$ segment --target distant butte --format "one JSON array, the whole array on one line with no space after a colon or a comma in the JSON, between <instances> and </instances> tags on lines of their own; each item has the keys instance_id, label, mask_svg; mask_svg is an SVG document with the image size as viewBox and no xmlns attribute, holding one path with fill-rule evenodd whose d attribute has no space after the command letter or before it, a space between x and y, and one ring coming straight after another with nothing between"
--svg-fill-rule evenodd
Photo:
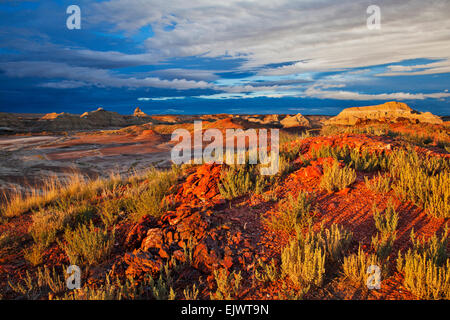
<instances>
[{"instance_id":1,"label":"distant butte","mask_svg":"<svg viewBox=\"0 0 450 320\"><path fill-rule=\"evenodd\" d=\"M339 115L330 119L326 123L326 125L354 125L364 121L373 120L384 122L397 122L405 120L419 123L442 124L443 122L441 118L429 112L422 113L414 110L404 103L398 102L389 102L379 105L363 107L356 107L344 109Z\"/></svg>"}]
</instances>

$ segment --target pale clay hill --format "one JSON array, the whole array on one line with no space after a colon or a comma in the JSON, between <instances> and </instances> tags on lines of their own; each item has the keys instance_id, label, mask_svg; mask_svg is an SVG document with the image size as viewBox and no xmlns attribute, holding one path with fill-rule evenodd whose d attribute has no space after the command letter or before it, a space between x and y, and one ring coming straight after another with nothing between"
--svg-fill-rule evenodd
<instances>
[{"instance_id":1,"label":"pale clay hill","mask_svg":"<svg viewBox=\"0 0 450 320\"><path fill-rule=\"evenodd\" d=\"M236 115L226 114L189 116L185 115L147 115L139 108L135 108L133 115L122 115L116 112L107 111L101 108L78 115L66 113L50 113L43 116L35 117L19 115L10 113L0 113L0 133L47 132L77 131L127 127L137 125L148 124L152 125L165 124L191 123L195 120L213 121L229 118L238 119L257 124L289 129L296 128L316 128L325 125L354 125L366 121L396 122L404 120L421 123L442 124L442 119L428 112L422 113L414 110L404 103L396 102L388 102L380 105L364 107L356 107L344 109L338 116L331 118L324 116L303 116L302 114L288 115L271 114L267 115Z\"/></svg>"},{"instance_id":2,"label":"pale clay hill","mask_svg":"<svg viewBox=\"0 0 450 320\"><path fill-rule=\"evenodd\" d=\"M354 125L363 121L372 120L376 120L384 122L397 122L405 119L416 122L435 124L442 124L443 122L441 118L429 112L422 113L414 110L404 103L398 102L388 102L383 104L374 106L346 108L339 115L328 120L325 124L328 125Z\"/></svg>"}]
</instances>

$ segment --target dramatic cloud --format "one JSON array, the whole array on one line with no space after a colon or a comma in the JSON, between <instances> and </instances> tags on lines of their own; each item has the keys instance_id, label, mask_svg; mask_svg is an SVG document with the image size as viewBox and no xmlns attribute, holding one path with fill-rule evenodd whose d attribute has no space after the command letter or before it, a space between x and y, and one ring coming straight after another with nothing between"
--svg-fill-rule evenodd
<instances>
[{"instance_id":1,"label":"dramatic cloud","mask_svg":"<svg viewBox=\"0 0 450 320\"><path fill-rule=\"evenodd\" d=\"M97 86L95 87L134 88L150 87L161 88L168 88L184 90L199 88L208 88L212 86L205 81L193 81L182 79L167 80L151 77L142 78L126 77L121 77L106 70L83 67L74 67L63 63L30 61L28 62L12 62L0 63L0 70L3 70L9 77L33 77L59 79L70 79L70 81L66 81L51 83L46 83L41 86L57 88L72 88L84 85Z\"/></svg>"},{"instance_id":2,"label":"dramatic cloud","mask_svg":"<svg viewBox=\"0 0 450 320\"><path fill-rule=\"evenodd\" d=\"M263 71L264 74L283 74L310 71L328 71L332 69L352 68L397 62L408 59L432 57L443 59L450 59L450 21L448 17L450 10L450 3L446 0L427 2L420 0L398 1L386 0L377 2L381 9L382 17L381 30L369 31L366 26L368 2L364 1L345 0L337 1L312 0L296 1L273 1L269 0L249 1L233 1L215 2L213 6L209 0L175 1L155 0L145 2L137 0L112 0L94 5L93 17L99 21L114 21L117 30L132 33L147 25L151 25L154 31L154 36L146 40L148 51L161 58L185 56L204 55L212 57L245 55L249 60L243 65L244 69L270 64L299 60L303 61L290 66L285 66ZM168 25L174 26L170 32L166 31Z\"/></svg>"},{"instance_id":3,"label":"dramatic cloud","mask_svg":"<svg viewBox=\"0 0 450 320\"><path fill-rule=\"evenodd\" d=\"M4 110L10 106L28 105L31 100L39 108L50 103L64 105L69 102L77 106L108 103L124 107L137 102L149 105L160 103L169 108L187 103L210 100L223 108L230 108L225 99L237 110L244 110L247 104L265 100L260 109L270 110L272 102L317 100L328 105L342 101L355 101L358 105L381 100L432 101L426 105L443 113L448 110L450 70L450 0L379 0L374 3L363 0L230 0L221 2L208 0L78 0L82 13L82 29L70 31L65 27L66 7L72 2L50 0L29 2L7 2L1 5L7 9L0 12L0 105ZM381 10L381 30L367 29L367 6L377 4Z\"/></svg>"}]
</instances>

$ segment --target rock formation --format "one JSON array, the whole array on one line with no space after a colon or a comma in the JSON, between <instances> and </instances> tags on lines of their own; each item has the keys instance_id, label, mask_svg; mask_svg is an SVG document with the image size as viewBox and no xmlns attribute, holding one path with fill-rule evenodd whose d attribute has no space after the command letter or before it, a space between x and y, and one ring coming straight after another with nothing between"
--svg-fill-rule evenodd
<instances>
[{"instance_id":1,"label":"rock formation","mask_svg":"<svg viewBox=\"0 0 450 320\"><path fill-rule=\"evenodd\" d=\"M57 131L77 130L81 130L94 129L87 121L81 118L77 115L66 113L52 113L44 115L38 122L36 127L40 130L49 131L59 132Z\"/></svg>"},{"instance_id":2,"label":"rock formation","mask_svg":"<svg viewBox=\"0 0 450 320\"><path fill-rule=\"evenodd\" d=\"M138 106L135 110L133 115L136 117L150 117L142 111Z\"/></svg>"},{"instance_id":3,"label":"rock formation","mask_svg":"<svg viewBox=\"0 0 450 320\"><path fill-rule=\"evenodd\" d=\"M281 124L284 128L303 127L308 127L311 125L310 124L309 120L299 113L299 114L292 116L287 116L280 122Z\"/></svg>"},{"instance_id":4,"label":"rock formation","mask_svg":"<svg viewBox=\"0 0 450 320\"><path fill-rule=\"evenodd\" d=\"M326 121L326 125L353 125L365 121L375 120L385 122L398 122L406 119L415 122L438 124L442 124L443 122L439 117L434 115L429 112L421 113L414 110L404 103L396 102L388 102L381 105L362 107L356 107L344 109L339 115Z\"/></svg>"},{"instance_id":5,"label":"rock formation","mask_svg":"<svg viewBox=\"0 0 450 320\"><path fill-rule=\"evenodd\" d=\"M96 128L109 127L121 127L127 125L127 123L124 116L121 115L116 112L107 111L102 108L99 108L95 111L90 112L86 112L80 116L82 119L86 119L89 123L91 125Z\"/></svg>"},{"instance_id":6,"label":"rock formation","mask_svg":"<svg viewBox=\"0 0 450 320\"><path fill-rule=\"evenodd\" d=\"M160 116L151 116L151 119L158 121L156 122L165 123L176 123L181 122L181 121L180 117L173 115L165 115L167 116L162 115Z\"/></svg>"},{"instance_id":7,"label":"rock formation","mask_svg":"<svg viewBox=\"0 0 450 320\"><path fill-rule=\"evenodd\" d=\"M261 123L264 124L275 124L279 122L279 115L275 114L271 114L273 115L269 115L265 116Z\"/></svg>"}]
</instances>

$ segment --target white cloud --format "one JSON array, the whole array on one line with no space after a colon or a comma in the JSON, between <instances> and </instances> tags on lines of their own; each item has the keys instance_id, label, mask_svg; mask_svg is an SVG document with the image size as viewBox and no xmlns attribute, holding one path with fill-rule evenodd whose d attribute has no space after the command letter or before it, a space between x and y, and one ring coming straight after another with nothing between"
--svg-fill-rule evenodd
<instances>
[{"instance_id":1,"label":"white cloud","mask_svg":"<svg viewBox=\"0 0 450 320\"><path fill-rule=\"evenodd\" d=\"M394 76L417 75L424 75L444 73L450 73L450 60L446 60L444 61L436 62L427 64L419 65L406 66L398 65L390 66L388 67L392 72L377 74L377 76Z\"/></svg>"},{"instance_id":2,"label":"white cloud","mask_svg":"<svg viewBox=\"0 0 450 320\"><path fill-rule=\"evenodd\" d=\"M437 99L445 98L450 97L450 93L445 92L433 93L410 93L400 92L392 93L370 94L365 94L356 92L340 90L323 90L314 86L312 86L306 90L304 96L325 99L348 100L399 100L397 101L406 100L422 100L430 98Z\"/></svg>"},{"instance_id":3,"label":"white cloud","mask_svg":"<svg viewBox=\"0 0 450 320\"><path fill-rule=\"evenodd\" d=\"M155 35L145 41L148 52L160 59L174 57L201 55L209 57L219 57L225 55L237 57L243 55L250 60L241 67L246 70L267 64L302 60L293 65L264 70L263 74L288 74L312 71L335 70L384 64L420 58L450 59L450 38L448 38L450 2L446 0L437 0L430 3L419 0L380 0L376 3L381 7L382 19L381 31L369 31L366 26L366 10L369 3L365 1L343 0L305 0L299 1L283 0L275 2L271 0L234 0L211 3L211 0L155 0L147 2L139 0L113 0L93 5L96 10L93 14L97 21L109 20L119 30L132 33L151 23ZM172 23L176 24L175 29L169 32L165 31L164 27ZM435 68L429 73L442 72L442 69Z\"/></svg>"}]
</instances>

